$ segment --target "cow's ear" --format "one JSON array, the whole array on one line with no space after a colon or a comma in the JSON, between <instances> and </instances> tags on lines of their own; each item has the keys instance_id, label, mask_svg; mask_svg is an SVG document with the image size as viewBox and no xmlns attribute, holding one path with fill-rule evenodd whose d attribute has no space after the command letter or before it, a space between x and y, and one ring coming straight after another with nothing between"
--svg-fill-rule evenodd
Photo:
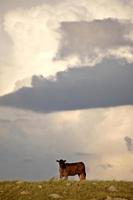
<instances>
[{"instance_id":1,"label":"cow's ear","mask_svg":"<svg viewBox=\"0 0 133 200\"><path fill-rule=\"evenodd\" d=\"M59 162L59 160L56 160L56 162Z\"/></svg>"},{"instance_id":2,"label":"cow's ear","mask_svg":"<svg viewBox=\"0 0 133 200\"><path fill-rule=\"evenodd\" d=\"M65 164L66 161L67 160L63 160Z\"/></svg>"}]
</instances>

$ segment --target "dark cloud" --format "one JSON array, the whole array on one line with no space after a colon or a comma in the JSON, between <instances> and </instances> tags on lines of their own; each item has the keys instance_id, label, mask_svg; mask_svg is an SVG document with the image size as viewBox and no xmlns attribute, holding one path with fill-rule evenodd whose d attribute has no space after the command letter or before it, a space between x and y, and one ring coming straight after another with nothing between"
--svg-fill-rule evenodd
<instances>
[{"instance_id":1,"label":"dark cloud","mask_svg":"<svg viewBox=\"0 0 133 200\"><path fill-rule=\"evenodd\" d=\"M71 110L92 108L101 107L106 107L124 105L133 105L133 68L132 64L129 64L123 61L113 60L104 60L101 64L97 64L95 67L91 68L87 67L81 68L76 68L70 69L66 71L57 73L56 80L49 80L40 76L33 76L32 81L32 88L25 87L19 90L4 96L0 96L0 106L9 106L14 107L31 110L38 112L48 112L66 110Z\"/></svg>"},{"instance_id":2,"label":"dark cloud","mask_svg":"<svg viewBox=\"0 0 133 200\"><path fill-rule=\"evenodd\" d=\"M132 138L128 137L127 135L124 139L126 143L127 148L129 152L133 152L133 142Z\"/></svg>"},{"instance_id":3,"label":"dark cloud","mask_svg":"<svg viewBox=\"0 0 133 200\"><path fill-rule=\"evenodd\" d=\"M71 22L62 22L61 24L61 28L62 36L59 48L56 59L64 59L69 56L75 55L78 56L81 61L92 58L94 60L97 55L101 52L107 53L105 52L109 49L115 49L119 47L126 47L128 46L133 47L133 42L125 37L130 33L132 25L131 23L122 21L109 18L111 19L96 20L89 22L85 21Z\"/></svg>"}]
</instances>

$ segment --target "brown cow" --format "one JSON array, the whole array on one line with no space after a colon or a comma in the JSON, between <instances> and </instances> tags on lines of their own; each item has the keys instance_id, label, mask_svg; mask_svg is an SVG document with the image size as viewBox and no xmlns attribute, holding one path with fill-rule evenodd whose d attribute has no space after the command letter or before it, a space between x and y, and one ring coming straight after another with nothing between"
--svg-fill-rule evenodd
<instances>
[{"instance_id":1,"label":"brown cow","mask_svg":"<svg viewBox=\"0 0 133 200\"><path fill-rule=\"evenodd\" d=\"M59 163L59 168L60 178L66 177L64 178L67 179L68 179L68 176L72 176L77 175L79 176L80 180L85 180L86 178L85 166L83 162L70 163L66 163L66 160L62 160L63 159L59 160L55 160Z\"/></svg>"}]
</instances>

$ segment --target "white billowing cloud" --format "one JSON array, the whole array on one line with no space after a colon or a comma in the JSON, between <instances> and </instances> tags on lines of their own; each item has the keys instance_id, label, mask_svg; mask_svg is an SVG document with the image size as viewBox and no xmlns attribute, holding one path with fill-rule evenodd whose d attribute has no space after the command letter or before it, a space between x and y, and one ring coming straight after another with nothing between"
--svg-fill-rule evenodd
<instances>
[{"instance_id":1,"label":"white billowing cloud","mask_svg":"<svg viewBox=\"0 0 133 200\"><path fill-rule=\"evenodd\" d=\"M71 162L75 161L82 160L86 163L87 175L89 179L120 179L131 180L132 176L131 174L133 162L131 158L132 154L127 148L124 137L133 138L133 134L132 131L133 127L131 120L133 117L133 107L131 106L102 109L96 109L55 113L49 114L37 114L33 112L7 108L0 108L2 115L0 120L1 130L0 139L1 159L10 157L10 159L14 160L16 155L18 175L19 175L18 165L22 165L20 168L23 172L23 168L28 170L30 166L29 175L20 173L22 178L27 176L31 179L37 178L36 175L38 172L39 166L44 178L49 178L54 175L57 175L57 170L55 160L62 158L66 159ZM38 162L38 166L32 175L32 172L34 167ZM6 171L0 172L5 175L6 177ZM3 160L3 165L6 164L6 160ZM15 179L15 173L11 175ZM31 165L29 164L28 160L31 160ZM10 162L8 160L8 166L10 167ZM42 163L40 168L39 162ZM52 161L52 169L50 166ZM5 156L6 151L8 155Z\"/></svg>"},{"instance_id":2,"label":"white billowing cloud","mask_svg":"<svg viewBox=\"0 0 133 200\"><path fill-rule=\"evenodd\" d=\"M5 17L4 28L5 26L5 31L9 34L13 41L14 45L14 55L13 55L16 65L15 70L21 72L20 77L25 78L25 74L29 76L34 74L38 74L42 73L47 76L55 73L67 67L65 62L53 63L53 58L55 57L58 47L61 34L58 29L60 26L60 22L65 21L71 21L76 20L76 21L81 19L80 14L79 15L76 13L83 13L84 9L79 10L80 6L68 5L64 10L65 5L55 5L55 7L44 4L43 6L34 7L28 10L23 9L19 9L14 11L9 12ZM73 63L73 59L72 58L70 62ZM21 67L21 71L20 70Z\"/></svg>"},{"instance_id":3,"label":"white billowing cloud","mask_svg":"<svg viewBox=\"0 0 133 200\"><path fill-rule=\"evenodd\" d=\"M112 18L120 19L133 20L132 10L133 8L131 0L127 2L119 0L103 1L98 0L94 1L83 0L83 1L68 0L63 2L61 1L50 1L45 4L41 4L33 7L26 10L26 2L23 9L15 9L5 14L4 19L4 30L13 43L9 61L10 70L5 66L6 70L2 70L0 77L3 81L0 91L2 92L0 94L7 93L13 89L16 81L24 79L33 75L34 74L42 74L46 76L53 75L58 71L64 70L69 66L73 66L84 63L93 65L98 62L100 62L103 57L105 52L101 52L100 48L87 49L88 56L84 55L79 56L71 54L65 59L59 59L58 61L54 59L58 53L58 47L63 45L61 43L62 33L60 29L61 22L86 21L91 21L95 19L99 19ZM132 47L123 47L117 48L107 52L118 57L122 57L126 58L130 62L132 62ZM78 30L79 34L81 43L81 48L79 54L82 50L83 46L82 35L80 35L80 31L82 34L82 30ZM132 29L126 36L132 42ZM103 40L105 38L105 44L107 39L106 31L103 30L101 33L103 33ZM113 30L110 30L110 35L113 34ZM0 68L4 68L2 64L0 64ZM93 39L99 40L96 36ZM7 60L6 55L3 60Z\"/></svg>"},{"instance_id":4,"label":"white billowing cloud","mask_svg":"<svg viewBox=\"0 0 133 200\"><path fill-rule=\"evenodd\" d=\"M88 6L90 10L92 10L94 17L98 19L110 18L111 17L121 19L121 18L126 19L133 19L132 13L133 7L132 2L130 1L128 1L128 4L126 1L116 0L112 0L108 1L104 0L102 2L99 0L95 0L97 1L92 1L88 3Z\"/></svg>"},{"instance_id":5,"label":"white billowing cloud","mask_svg":"<svg viewBox=\"0 0 133 200\"><path fill-rule=\"evenodd\" d=\"M29 77L19 80L15 83L14 90L16 90L16 91L22 88L23 87L31 87L31 77Z\"/></svg>"},{"instance_id":6,"label":"white billowing cloud","mask_svg":"<svg viewBox=\"0 0 133 200\"><path fill-rule=\"evenodd\" d=\"M14 83L14 74L13 74L11 69L13 66L10 62L10 65L7 60L7 62L2 60L0 60L0 95L5 93L6 92L11 90L11 83Z\"/></svg>"},{"instance_id":7,"label":"white billowing cloud","mask_svg":"<svg viewBox=\"0 0 133 200\"><path fill-rule=\"evenodd\" d=\"M128 46L124 47L120 47L117 49L110 49L108 53L110 54L108 55L111 55L119 59L123 58L127 60L128 63L132 63L133 61L133 48Z\"/></svg>"},{"instance_id":8,"label":"white billowing cloud","mask_svg":"<svg viewBox=\"0 0 133 200\"><path fill-rule=\"evenodd\" d=\"M78 20L85 20L85 19L90 21L92 18L95 19L115 18L120 19L127 19L131 20L133 19L132 10L133 12L133 7L132 0L124 1L126 0L108 0L110 1L102 0L103 1L99 0L92 1L84 0L80 1L80 0L75 1L75 0L60 1L58 0L55 4L55 1L52 6L54 6L54 8L58 7L60 10L61 15L61 19L64 19L64 17L71 20L69 21L74 21L74 18L73 20L71 16L69 19L69 15L68 14L72 15L72 13L78 15L76 16L80 19ZM63 13L67 14L67 16L62 15ZM49 3L50 5L50 0Z\"/></svg>"},{"instance_id":9,"label":"white billowing cloud","mask_svg":"<svg viewBox=\"0 0 133 200\"><path fill-rule=\"evenodd\" d=\"M41 11L41 7L39 10L38 8L28 11L21 10L10 13L6 16L5 28L10 35L14 43L14 55L13 55L16 65L15 70L17 74L18 71L18 79L25 78L26 76L30 76L34 74L42 73L49 74L51 70L50 67L52 66L47 66L45 65L50 65L52 58L55 54L57 46L57 33L49 27L48 20L50 17L50 13L45 11Z\"/></svg>"},{"instance_id":10,"label":"white billowing cloud","mask_svg":"<svg viewBox=\"0 0 133 200\"><path fill-rule=\"evenodd\" d=\"M28 10L22 9L15 10L10 12L5 16L4 29L13 41L13 45L12 58L14 62L13 68L11 65L12 71L14 74L14 82L11 81L10 88L12 89L15 82L19 80L24 79L33 75L34 74L43 74L46 76L55 74L58 71L64 70L67 66L66 62L59 61L58 63L53 63L53 58L55 57L58 47L60 37L60 33L56 30L60 27L60 20L64 20L77 19L76 14L71 11L68 11L70 19L64 18L62 16L64 11L60 10L60 8L54 8L51 6L46 5L42 6L39 6ZM72 59L68 62L72 64L75 63L75 59ZM1 75L8 78L8 72ZM4 87L4 84L7 85L5 80L2 87Z\"/></svg>"},{"instance_id":11,"label":"white billowing cloud","mask_svg":"<svg viewBox=\"0 0 133 200\"><path fill-rule=\"evenodd\" d=\"M0 48L0 94L4 93L5 91L9 90L10 86L13 81L14 84L14 79L13 75L12 70L14 66L13 60L12 57L12 43L11 38L6 34L8 33L4 32L2 22L0 25L0 45L1 43Z\"/></svg>"}]
</instances>

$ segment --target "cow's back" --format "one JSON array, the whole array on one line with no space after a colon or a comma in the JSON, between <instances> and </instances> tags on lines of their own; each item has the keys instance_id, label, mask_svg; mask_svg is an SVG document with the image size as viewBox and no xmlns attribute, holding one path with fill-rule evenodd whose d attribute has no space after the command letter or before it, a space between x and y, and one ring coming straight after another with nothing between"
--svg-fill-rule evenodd
<instances>
[{"instance_id":1,"label":"cow's back","mask_svg":"<svg viewBox=\"0 0 133 200\"><path fill-rule=\"evenodd\" d=\"M74 175L78 174L85 173L85 166L83 162L79 162L75 163L66 163L66 166L65 171L70 175Z\"/></svg>"}]
</instances>

